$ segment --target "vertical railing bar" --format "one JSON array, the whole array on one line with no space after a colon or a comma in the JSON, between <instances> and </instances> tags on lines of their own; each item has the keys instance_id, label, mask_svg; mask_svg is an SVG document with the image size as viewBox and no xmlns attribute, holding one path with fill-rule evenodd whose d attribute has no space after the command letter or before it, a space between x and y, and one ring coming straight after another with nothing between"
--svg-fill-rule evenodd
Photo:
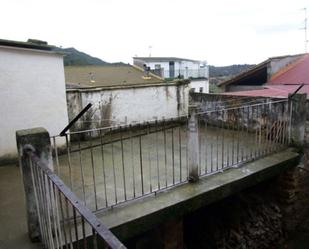
<instances>
[{"instance_id":1,"label":"vertical railing bar","mask_svg":"<svg viewBox=\"0 0 309 249\"><path fill-rule=\"evenodd\" d=\"M84 173L82 161L81 143L80 139L80 135L78 135L78 141L79 161L81 173L82 187L83 194L83 198L85 206L87 205L86 198L85 188Z\"/></svg>"},{"instance_id":2,"label":"vertical railing bar","mask_svg":"<svg viewBox=\"0 0 309 249\"><path fill-rule=\"evenodd\" d=\"M130 123L129 128L130 144L131 160L132 172L132 176L133 198L137 197L136 196L136 188L135 177L135 173L134 156L133 152L134 146L133 140L132 137L132 126Z\"/></svg>"},{"instance_id":3,"label":"vertical railing bar","mask_svg":"<svg viewBox=\"0 0 309 249\"><path fill-rule=\"evenodd\" d=\"M90 150L91 160L92 176L93 182L94 194L95 206L95 210L98 210L97 196L96 185L96 180L95 171L94 162L93 151L93 147L91 133L89 134L90 138Z\"/></svg>"},{"instance_id":4,"label":"vertical railing bar","mask_svg":"<svg viewBox=\"0 0 309 249\"><path fill-rule=\"evenodd\" d=\"M78 248L80 247L79 240L78 230L77 223L76 210L74 206L72 204L73 215L74 227L75 233L75 237L77 245L77 249Z\"/></svg>"},{"instance_id":5,"label":"vertical railing bar","mask_svg":"<svg viewBox=\"0 0 309 249\"><path fill-rule=\"evenodd\" d=\"M226 142L227 146L224 147L227 147L227 156L226 167L229 167L230 165L230 154L229 156L230 152L230 146L229 137L227 137ZM229 110L227 110L226 113L227 114L226 117L227 115L226 121L226 125L228 133L231 132L229 120Z\"/></svg>"},{"instance_id":6,"label":"vertical railing bar","mask_svg":"<svg viewBox=\"0 0 309 249\"><path fill-rule=\"evenodd\" d=\"M150 125L148 121L146 126L147 128L147 134L149 135L147 135L149 143L148 141L148 153L149 169L149 185L150 193L152 193L152 181L151 160L151 137L150 133L151 135Z\"/></svg>"},{"instance_id":7,"label":"vertical railing bar","mask_svg":"<svg viewBox=\"0 0 309 249\"><path fill-rule=\"evenodd\" d=\"M240 128L241 113L241 109L239 109L241 108L237 109L237 114L236 119L237 125L236 123L237 127L237 146L236 144L237 148L236 146L237 153L236 160L237 165L239 163L240 155L239 156L240 152L240 130L241 126Z\"/></svg>"},{"instance_id":8,"label":"vertical railing bar","mask_svg":"<svg viewBox=\"0 0 309 249\"><path fill-rule=\"evenodd\" d=\"M206 113L204 117L205 129L204 144L205 149L204 154L205 152L205 158L204 162L205 160L204 174L207 174L208 172L208 162L207 164L208 157L208 153L207 155L208 149L207 136L208 132L207 119L207 115Z\"/></svg>"},{"instance_id":9,"label":"vertical railing bar","mask_svg":"<svg viewBox=\"0 0 309 249\"><path fill-rule=\"evenodd\" d=\"M81 216L82 231L83 241L83 249L87 249L88 245L87 247L87 240L85 230L85 221L83 216Z\"/></svg>"},{"instance_id":10,"label":"vertical railing bar","mask_svg":"<svg viewBox=\"0 0 309 249\"><path fill-rule=\"evenodd\" d=\"M65 134L66 144L67 153L68 157L69 171L70 186L73 191L73 186L72 171L71 160L70 145L68 137L68 134Z\"/></svg>"},{"instance_id":11,"label":"vertical railing bar","mask_svg":"<svg viewBox=\"0 0 309 249\"><path fill-rule=\"evenodd\" d=\"M158 123L156 119L155 124L155 132L156 136L155 137L156 149L156 153L157 169L157 179L158 189L159 191L161 187L160 186L160 176L159 161L159 156L158 141Z\"/></svg>"},{"instance_id":12,"label":"vertical railing bar","mask_svg":"<svg viewBox=\"0 0 309 249\"><path fill-rule=\"evenodd\" d=\"M220 124L221 123L217 123L217 127L216 128L217 132L215 133L217 133L216 146L217 151L216 166L216 171L220 170L219 169L219 136L220 128ZM217 113L217 119L215 119L219 122L219 111L215 112Z\"/></svg>"},{"instance_id":13,"label":"vertical railing bar","mask_svg":"<svg viewBox=\"0 0 309 249\"><path fill-rule=\"evenodd\" d=\"M38 183L40 192L40 196L41 210L44 230L45 237L45 241L47 246L51 246L50 239L48 231L48 223L46 215L46 201L44 197L45 195L44 191L43 178L43 173L42 171L38 169L37 173L38 175L37 180L38 178Z\"/></svg>"},{"instance_id":14,"label":"vertical railing bar","mask_svg":"<svg viewBox=\"0 0 309 249\"><path fill-rule=\"evenodd\" d=\"M44 242L46 241L44 232L42 223L43 225L41 214L41 201L39 201L38 190L36 185L38 184L38 177L35 176L33 163L30 157L29 158L29 162L31 174L33 189L34 189L34 193L37 209L38 218L39 222L40 230L42 239ZM37 167L35 167L36 169L37 171ZM39 188L41 187L39 186L38 186Z\"/></svg>"},{"instance_id":15,"label":"vertical railing bar","mask_svg":"<svg viewBox=\"0 0 309 249\"><path fill-rule=\"evenodd\" d=\"M58 150L56 142L56 138L54 135L53 139L53 143L55 154L57 169L57 172L60 177L60 167L59 163Z\"/></svg>"},{"instance_id":16,"label":"vertical railing bar","mask_svg":"<svg viewBox=\"0 0 309 249\"><path fill-rule=\"evenodd\" d=\"M63 227L64 239L66 247L66 249L68 249L68 243L67 234L65 228L65 218L64 213L62 200L61 196L61 192L59 190L58 195L59 199L60 211L62 219L62 223L61 221Z\"/></svg>"},{"instance_id":17,"label":"vertical railing bar","mask_svg":"<svg viewBox=\"0 0 309 249\"><path fill-rule=\"evenodd\" d=\"M180 182L182 182L182 146L181 131L181 124L178 128L178 134L179 150L179 162L180 172L179 170L180 178Z\"/></svg>"},{"instance_id":18,"label":"vertical railing bar","mask_svg":"<svg viewBox=\"0 0 309 249\"><path fill-rule=\"evenodd\" d=\"M114 193L115 201L116 205L118 203L117 192L117 187L116 176L115 169L114 152L114 142L112 140L112 131L110 127L110 137L111 151L112 163L113 173L114 189Z\"/></svg>"},{"instance_id":19,"label":"vertical railing bar","mask_svg":"<svg viewBox=\"0 0 309 249\"><path fill-rule=\"evenodd\" d=\"M69 222L68 224L68 228L70 243L70 248L74 249L73 248L73 241L72 237L71 226ZM65 207L66 215L68 219L71 218L69 214L68 201L67 197L63 197L65 198Z\"/></svg>"},{"instance_id":20,"label":"vertical railing bar","mask_svg":"<svg viewBox=\"0 0 309 249\"><path fill-rule=\"evenodd\" d=\"M224 111L225 110L221 111L222 115L221 128L222 133L221 150L222 150L221 153L221 161L222 163L221 168L223 171L224 167L224 148L225 150L224 145L224 139L225 141L224 136Z\"/></svg>"},{"instance_id":21,"label":"vertical railing bar","mask_svg":"<svg viewBox=\"0 0 309 249\"><path fill-rule=\"evenodd\" d=\"M196 115L197 117L197 126L199 131L200 131L198 139L199 147L199 156L198 161L199 159L198 170L198 174L201 175L202 168L201 157L202 156L201 149L202 145L201 140L201 136L203 132L202 129L201 124L200 115Z\"/></svg>"},{"instance_id":22,"label":"vertical railing bar","mask_svg":"<svg viewBox=\"0 0 309 249\"><path fill-rule=\"evenodd\" d=\"M49 192L49 194L51 206L51 223L53 224L53 228L50 228L55 230L53 231L52 229L55 239L55 243L57 246L58 249L60 246L58 234L57 227L56 217L55 210L55 202L54 198L53 185L52 181L48 178L49 188L48 186Z\"/></svg>"},{"instance_id":23,"label":"vertical railing bar","mask_svg":"<svg viewBox=\"0 0 309 249\"><path fill-rule=\"evenodd\" d=\"M139 136L139 144L140 160L140 167L141 177L140 175L141 179L141 185L142 195L144 195L144 186L143 171L143 166L142 151L142 136Z\"/></svg>"},{"instance_id":24,"label":"vertical railing bar","mask_svg":"<svg viewBox=\"0 0 309 249\"><path fill-rule=\"evenodd\" d=\"M164 144L164 158L165 166L164 164L165 168L165 187L167 187L168 183L167 176L168 178L167 173L167 149L166 138L166 134L165 119L163 119L163 128Z\"/></svg>"},{"instance_id":25,"label":"vertical railing bar","mask_svg":"<svg viewBox=\"0 0 309 249\"><path fill-rule=\"evenodd\" d=\"M120 135L121 149L121 153L122 169L123 177L124 195L124 199L127 200L126 182L125 171L124 154L123 137L123 131L121 129L121 125L119 128Z\"/></svg>"},{"instance_id":26,"label":"vertical railing bar","mask_svg":"<svg viewBox=\"0 0 309 249\"><path fill-rule=\"evenodd\" d=\"M43 174L44 178L43 178L45 193L45 197L46 205L47 215L48 231L50 239L52 249L53 248L55 247L54 244L52 232L51 214L50 211L51 207L50 198L48 196L49 188L48 190L49 182L47 176L44 172Z\"/></svg>"},{"instance_id":27,"label":"vertical railing bar","mask_svg":"<svg viewBox=\"0 0 309 249\"><path fill-rule=\"evenodd\" d=\"M105 206L108 207L108 202L107 191L106 176L105 161L104 150L103 139L102 130L100 130L100 144L101 142L100 147L101 151L102 165L103 180L104 188L104 194L105 202Z\"/></svg>"},{"instance_id":28,"label":"vertical railing bar","mask_svg":"<svg viewBox=\"0 0 309 249\"><path fill-rule=\"evenodd\" d=\"M174 152L174 129L172 126L171 132L172 142L171 140L172 144L172 180L174 186L175 184L175 164L174 160L175 162L174 155L175 157Z\"/></svg>"},{"instance_id":29,"label":"vertical railing bar","mask_svg":"<svg viewBox=\"0 0 309 249\"><path fill-rule=\"evenodd\" d=\"M55 186L54 182L53 185L54 194L55 202L55 207L56 211L57 223L59 233L59 237L61 246L63 246L63 240L62 235L60 222L59 211L58 201L59 201L57 196L57 192L59 191Z\"/></svg>"}]
</instances>

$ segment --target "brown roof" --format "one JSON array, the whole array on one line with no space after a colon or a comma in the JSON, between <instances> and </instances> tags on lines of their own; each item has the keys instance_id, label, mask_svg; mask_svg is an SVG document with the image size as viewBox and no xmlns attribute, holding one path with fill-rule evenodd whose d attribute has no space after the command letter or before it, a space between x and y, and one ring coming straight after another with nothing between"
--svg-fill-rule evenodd
<instances>
[{"instance_id":1,"label":"brown roof","mask_svg":"<svg viewBox=\"0 0 309 249\"><path fill-rule=\"evenodd\" d=\"M78 86L82 88L89 87L114 87L118 86L123 87L127 86L142 85L158 83L164 83L164 80L157 76L151 74L149 79L145 79L143 70L137 68L130 65L112 66L107 65L101 66L97 66L92 65L88 66L65 66L65 78L67 85Z\"/></svg>"}]
</instances>

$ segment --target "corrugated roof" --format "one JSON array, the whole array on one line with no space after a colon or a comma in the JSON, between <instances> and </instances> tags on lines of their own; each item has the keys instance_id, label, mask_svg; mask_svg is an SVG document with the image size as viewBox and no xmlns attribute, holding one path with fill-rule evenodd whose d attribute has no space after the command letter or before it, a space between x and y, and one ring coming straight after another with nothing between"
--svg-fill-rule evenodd
<instances>
[{"instance_id":1,"label":"corrugated roof","mask_svg":"<svg viewBox=\"0 0 309 249\"><path fill-rule=\"evenodd\" d=\"M289 94L294 93L300 85L293 84L295 85L266 85L265 84L264 89L255 90L241 91L233 92L229 92L221 93L224 95L240 96L259 97L272 97L283 98L287 98ZM309 98L309 85L304 85L299 91L299 93L306 93L307 95L308 100Z\"/></svg>"},{"instance_id":2,"label":"corrugated roof","mask_svg":"<svg viewBox=\"0 0 309 249\"><path fill-rule=\"evenodd\" d=\"M133 57L133 59L137 59L149 62L170 61L184 61L199 62L198 60L194 60L182 58L174 57Z\"/></svg>"},{"instance_id":3,"label":"corrugated roof","mask_svg":"<svg viewBox=\"0 0 309 249\"><path fill-rule=\"evenodd\" d=\"M151 75L151 79L143 79L144 72L134 67L129 65L125 66L98 66L93 65L89 66L69 66L65 67L65 79L67 84L75 86L80 86L81 88L90 87L103 87L124 86L141 85L157 83L164 83L164 81L157 76Z\"/></svg>"},{"instance_id":4,"label":"corrugated roof","mask_svg":"<svg viewBox=\"0 0 309 249\"><path fill-rule=\"evenodd\" d=\"M282 69L272 77L271 78L268 82L268 84L299 84L303 83L305 84L309 84L309 54L305 54L299 59L295 62Z\"/></svg>"}]
</instances>

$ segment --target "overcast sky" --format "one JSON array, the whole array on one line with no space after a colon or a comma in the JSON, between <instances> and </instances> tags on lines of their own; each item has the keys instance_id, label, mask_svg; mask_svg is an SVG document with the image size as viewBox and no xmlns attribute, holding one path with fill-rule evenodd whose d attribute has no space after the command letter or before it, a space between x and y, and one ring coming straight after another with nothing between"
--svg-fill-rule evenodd
<instances>
[{"instance_id":1,"label":"overcast sky","mask_svg":"<svg viewBox=\"0 0 309 249\"><path fill-rule=\"evenodd\" d=\"M73 47L109 62L121 61L132 64L132 56L149 56L149 46L151 46L151 56L170 56L183 57L191 59L204 60L213 65L223 65L249 63L257 63L272 56L305 52L304 37L304 13L303 8L307 6L309 14L309 0L260 0L256 1L242 0L155 0L151 1L143 0L61 0L0 0L1 4L0 13L0 38L25 41L29 38L45 40L50 44L66 47Z\"/></svg>"}]
</instances>

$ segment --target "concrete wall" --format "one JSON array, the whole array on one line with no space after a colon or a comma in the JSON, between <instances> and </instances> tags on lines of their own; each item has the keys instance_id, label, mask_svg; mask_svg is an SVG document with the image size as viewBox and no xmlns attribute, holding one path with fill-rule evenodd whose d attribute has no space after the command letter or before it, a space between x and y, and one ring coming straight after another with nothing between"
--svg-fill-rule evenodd
<instances>
[{"instance_id":1,"label":"concrete wall","mask_svg":"<svg viewBox=\"0 0 309 249\"><path fill-rule=\"evenodd\" d=\"M132 88L105 89L67 90L68 108L69 116L70 120L84 107L89 103L93 103L93 107L84 116L82 121L74 129L80 130L124 124L132 124L150 120L176 117L180 115L187 115L188 111L188 96L189 88L187 84L180 84L170 83L165 85L151 86Z\"/></svg>"},{"instance_id":2,"label":"concrete wall","mask_svg":"<svg viewBox=\"0 0 309 249\"><path fill-rule=\"evenodd\" d=\"M1 131L0 144L0 163L8 162L16 159L17 155L15 133L16 130L25 129L42 126L46 128L51 135L57 135L67 124L68 120L66 104L65 86L63 60L63 56L55 53L25 49L4 47L0 47L0 112L1 118L0 127Z\"/></svg>"}]
</instances>

